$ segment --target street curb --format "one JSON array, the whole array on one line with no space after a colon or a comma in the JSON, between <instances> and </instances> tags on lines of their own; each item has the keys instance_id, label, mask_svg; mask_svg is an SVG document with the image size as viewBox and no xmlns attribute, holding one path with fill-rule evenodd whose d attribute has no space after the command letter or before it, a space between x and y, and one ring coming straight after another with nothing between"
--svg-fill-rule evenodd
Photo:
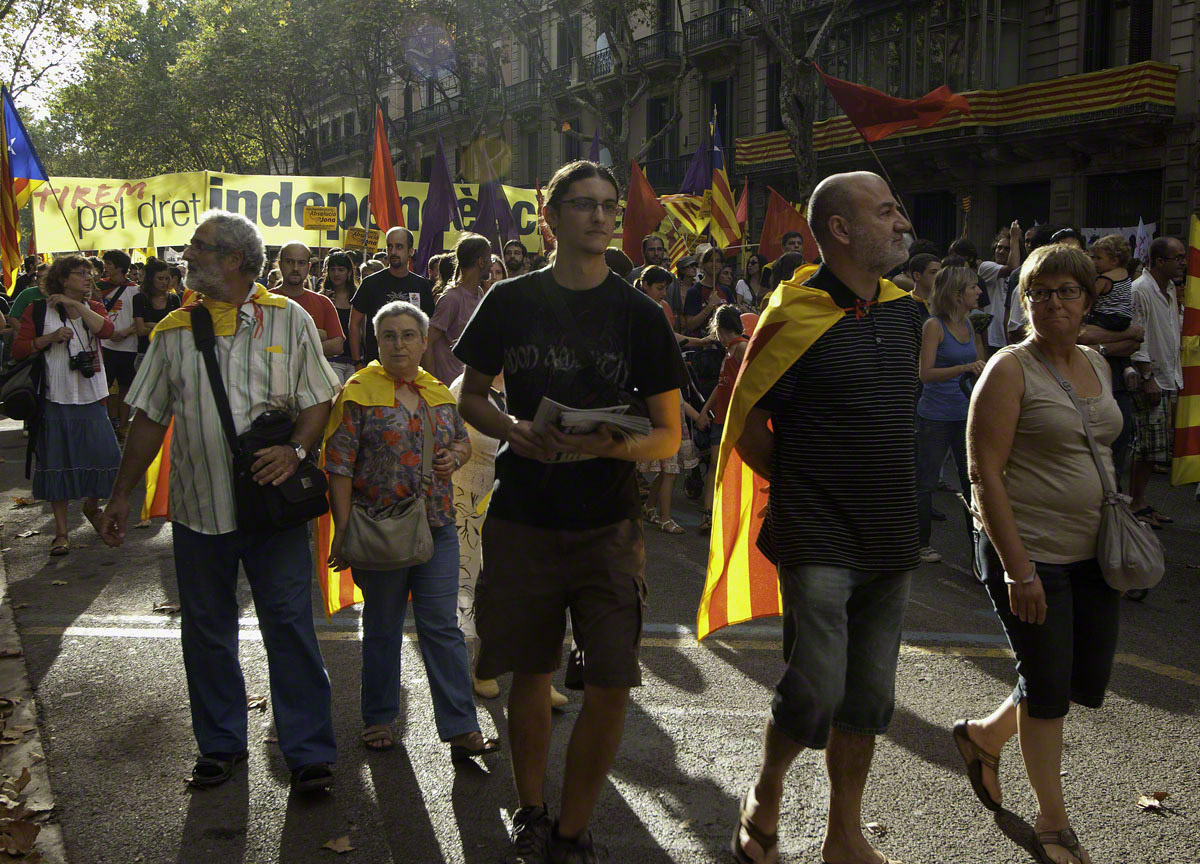
<instances>
[{"instance_id":1,"label":"street curb","mask_svg":"<svg viewBox=\"0 0 1200 864\"><path fill-rule=\"evenodd\" d=\"M0 772L16 777L27 766L32 779L25 789L26 804L34 811L48 813L49 818L38 822L41 827L34 849L41 854L43 864L68 864L61 826L58 822L47 762L44 756L36 702L29 678L26 660L18 633L8 592L6 567L0 555L0 650L18 650L20 655L0 658L0 695L19 700L7 722L11 726L24 724L34 727L17 744L0 748Z\"/></svg>"}]
</instances>

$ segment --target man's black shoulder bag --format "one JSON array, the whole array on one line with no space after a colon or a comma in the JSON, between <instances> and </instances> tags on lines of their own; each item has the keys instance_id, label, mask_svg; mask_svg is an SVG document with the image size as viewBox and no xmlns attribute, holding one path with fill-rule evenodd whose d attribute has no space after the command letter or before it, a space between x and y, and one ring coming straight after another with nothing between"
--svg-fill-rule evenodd
<instances>
[{"instance_id":1,"label":"man's black shoulder bag","mask_svg":"<svg viewBox=\"0 0 1200 864\"><path fill-rule=\"evenodd\" d=\"M310 458L302 461L294 474L278 486L258 484L250 467L256 462L255 451L267 446L289 445L295 422L281 411L268 411L256 418L247 432L238 436L217 359L211 314L202 304L191 309L192 332L196 347L202 354L224 432L233 455L233 487L238 529L243 531L272 532L297 527L328 512L328 482L325 474Z\"/></svg>"}]
</instances>

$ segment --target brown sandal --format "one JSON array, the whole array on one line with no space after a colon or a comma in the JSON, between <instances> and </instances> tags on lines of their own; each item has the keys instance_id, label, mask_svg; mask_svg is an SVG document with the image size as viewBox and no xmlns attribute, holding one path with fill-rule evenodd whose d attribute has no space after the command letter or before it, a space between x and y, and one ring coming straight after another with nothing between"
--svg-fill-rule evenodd
<instances>
[{"instance_id":1,"label":"brown sandal","mask_svg":"<svg viewBox=\"0 0 1200 864\"><path fill-rule=\"evenodd\" d=\"M1080 864L1084 861L1082 848L1073 830L1069 827L1058 831L1049 831L1035 832L1034 845L1033 850L1042 864L1058 864L1045 850L1045 845L1056 845L1064 849L1077 860Z\"/></svg>"},{"instance_id":2,"label":"brown sandal","mask_svg":"<svg viewBox=\"0 0 1200 864\"><path fill-rule=\"evenodd\" d=\"M384 752L392 750L394 746L394 741L391 730L388 726L380 724L365 727L360 734L360 740L369 751Z\"/></svg>"},{"instance_id":3,"label":"brown sandal","mask_svg":"<svg viewBox=\"0 0 1200 864\"><path fill-rule=\"evenodd\" d=\"M982 781L982 770L985 765L994 772L999 780L998 768L999 756L988 753L978 746L970 739L968 729L969 720L961 719L953 726L953 734L955 743L966 764L968 777L973 790L980 801L989 811L999 812L1003 806L993 798Z\"/></svg>"},{"instance_id":4,"label":"brown sandal","mask_svg":"<svg viewBox=\"0 0 1200 864\"><path fill-rule=\"evenodd\" d=\"M767 835L751 821L746 811L749 794L749 791L742 800L739 813L739 822L734 831L731 842L731 851L738 864L773 864L778 861L778 834ZM757 844L762 851L762 856L757 862L747 854L741 842L741 833L744 829L750 840Z\"/></svg>"}]
</instances>

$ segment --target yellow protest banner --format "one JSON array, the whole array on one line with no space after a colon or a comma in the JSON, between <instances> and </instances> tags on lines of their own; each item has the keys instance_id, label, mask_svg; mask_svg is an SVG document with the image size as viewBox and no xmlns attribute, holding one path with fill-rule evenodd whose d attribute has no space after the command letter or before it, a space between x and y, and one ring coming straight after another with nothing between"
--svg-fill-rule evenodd
<instances>
[{"instance_id":1,"label":"yellow protest banner","mask_svg":"<svg viewBox=\"0 0 1200 864\"><path fill-rule=\"evenodd\" d=\"M31 201L39 251L63 251L141 248L152 227L156 244L161 247L181 247L189 241L200 216L211 207L240 213L260 227L268 246L280 246L295 240L312 246L312 234L304 235L304 208L325 207L336 209L336 225L320 232L321 245L343 246L345 232L352 227L378 230L371 217L368 198L370 182L367 178L324 176L246 175L201 171L132 179L54 177L53 182L34 191ZM503 187L523 244L532 252L539 250L535 190L507 186ZM419 239L422 207L427 194L428 183L397 182L406 224ZM478 213L477 184L454 185L465 229L470 230ZM451 225L444 234L445 247L451 247L460 233ZM377 248L379 237L373 245L368 234L367 248Z\"/></svg>"},{"instance_id":2,"label":"yellow protest banner","mask_svg":"<svg viewBox=\"0 0 1200 864\"><path fill-rule=\"evenodd\" d=\"M344 239L344 248L349 249L364 250L366 245L366 230L358 227L347 228Z\"/></svg>"},{"instance_id":3,"label":"yellow protest banner","mask_svg":"<svg viewBox=\"0 0 1200 864\"><path fill-rule=\"evenodd\" d=\"M314 206L306 206L303 210L303 229L308 230L329 230L337 228L337 221L338 211L336 207Z\"/></svg>"}]
</instances>

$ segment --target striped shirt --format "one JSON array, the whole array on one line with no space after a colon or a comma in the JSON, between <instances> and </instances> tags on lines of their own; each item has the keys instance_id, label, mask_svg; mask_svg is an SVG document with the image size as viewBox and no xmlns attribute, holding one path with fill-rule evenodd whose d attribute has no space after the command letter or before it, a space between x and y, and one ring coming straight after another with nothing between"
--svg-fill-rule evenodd
<instances>
[{"instance_id":1,"label":"striped shirt","mask_svg":"<svg viewBox=\"0 0 1200 864\"><path fill-rule=\"evenodd\" d=\"M775 563L790 566L817 564L871 571L913 569L919 562L913 436L923 313L911 295L868 307L859 316L854 309L857 297L823 265L805 284L825 291L848 313L813 344L781 377L757 405L771 412L774 436L768 516L759 540L760 549Z\"/></svg>"},{"instance_id":2,"label":"striped shirt","mask_svg":"<svg viewBox=\"0 0 1200 864\"><path fill-rule=\"evenodd\" d=\"M232 455L224 434L201 352L197 351L190 328L178 328L156 331L126 401L164 427L174 418L170 455L169 504L172 519L201 534L223 534L237 530L232 483ZM216 337L216 351L238 435L246 431L254 418L269 409L283 410L294 416L314 405L332 400L339 388L337 377L323 357L314 321L300 305L289 299L286 307L256 306L262 315L262 329L256 333L255 304L240 306L234 335Z\"/></svg>"}]
</instances>

